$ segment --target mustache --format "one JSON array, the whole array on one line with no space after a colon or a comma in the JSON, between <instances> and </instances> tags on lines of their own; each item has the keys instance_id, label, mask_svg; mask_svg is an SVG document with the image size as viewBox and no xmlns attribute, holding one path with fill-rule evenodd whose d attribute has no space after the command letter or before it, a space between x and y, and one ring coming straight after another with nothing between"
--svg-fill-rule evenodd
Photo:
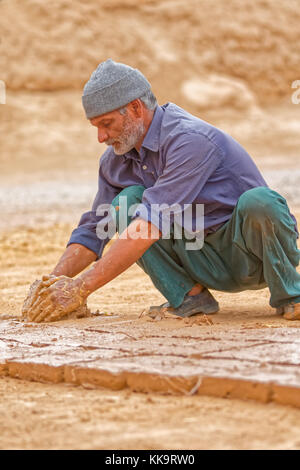
<instances>
[{"instance_id":1,"label":"mustache","mask_svg":"<svg viewBox=\"0 0 300 470\"><path fill-rule=\"evenodd\" d=\"M107 139L109 140L105 141L105 144L108 146L113 145L118 141L112 140L114 139Z\"/></svg>"}]
</instances>

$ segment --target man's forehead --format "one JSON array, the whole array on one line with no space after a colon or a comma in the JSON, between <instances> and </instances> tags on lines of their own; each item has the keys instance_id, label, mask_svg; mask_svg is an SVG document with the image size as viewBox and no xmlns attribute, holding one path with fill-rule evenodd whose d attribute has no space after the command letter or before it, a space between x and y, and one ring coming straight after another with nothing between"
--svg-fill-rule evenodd
<instances>
[{"instance_id":1,"label":"man's forehead","mask_svg":"<svg viewBox=\"0 0 300 470\"><path fill-rule=\"evenodd\" d=\"M108 120L113 118L117 115L118 111L119 110L116 110L100 115L90 119L90 122L94 125L100 124L103 121Z\"/></svg>"}]
</instances>

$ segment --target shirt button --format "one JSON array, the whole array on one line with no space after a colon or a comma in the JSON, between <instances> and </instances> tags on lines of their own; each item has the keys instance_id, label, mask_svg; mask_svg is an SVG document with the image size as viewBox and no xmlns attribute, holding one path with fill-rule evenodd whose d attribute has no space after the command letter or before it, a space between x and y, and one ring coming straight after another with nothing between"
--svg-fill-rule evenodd
<instances>
[{"instance_id":1,"label":"shirt button","mask_svg":"<svg viewBox=\"0 0 300 470\"><path fill-rule=\"evenodd\" d=\"M147 169L147 166L145 165L143 165L142 169L145 170Z\"/></svg>"}]
</instances>

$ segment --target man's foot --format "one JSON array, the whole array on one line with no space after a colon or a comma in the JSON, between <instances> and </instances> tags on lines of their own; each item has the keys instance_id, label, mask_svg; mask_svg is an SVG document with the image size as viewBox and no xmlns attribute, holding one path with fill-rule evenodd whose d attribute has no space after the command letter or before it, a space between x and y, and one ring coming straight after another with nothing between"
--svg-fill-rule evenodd
<instances>
[{"instance_id":1,"label":"man's foot","mask_svg":"<svg viewBox=\"0 0 300 470\"><path fill-rule=\"evenodd\" d=\"M179 307L175 308L171 307L170 302L165 303L160 306L151 306L148 312L148 315L153 316L168 313L185 318L200 313L211 314L215 313L219 311L219 304L209 291L204 287L203 290L197 295L191 295L193 296L186 295L182 303Z\"/></svg>"},{"instance_id":2,"label":"man's foot","mask_svg":"<svg viewBox=\"0 0 300 470\"><path fill-rule=\"evenodd\" d=\"M300 303L289 303L276 309L276 313L279 314L283 315L284 318L288 320L300 320Z\"/></svg>"}]
</instances>

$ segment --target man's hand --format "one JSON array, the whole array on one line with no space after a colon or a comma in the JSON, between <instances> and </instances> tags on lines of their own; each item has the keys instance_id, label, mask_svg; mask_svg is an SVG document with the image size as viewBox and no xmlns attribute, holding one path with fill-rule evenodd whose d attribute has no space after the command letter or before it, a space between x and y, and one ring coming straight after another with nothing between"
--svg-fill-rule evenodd
<instances>
[{"instance_id":1,"label":"man's hand","mask_svg":"<svg viewBox=\"0 0 300 470\"><path fill-rule=\"evenodd\" d=\"M41 281L36 281L32 286L29 295L25 301L22 311L22 316L29 321L40 322L50 322L59 320L70 313L82 306L86 299L89 293L85 288L83 280L79 279L74 280L65 276L51 276L44 276Z\"/></svg>"},{"instance_id":2,"label":"man's hand","mask_svg":"<svg viewBox=\"0 0 300 470\"><path fill-rule=\"evenodd\" d=\"M95 254L86 249L84 251L85 256L89 251L89 256L84 257L84 263L80 262L80 254L82 250L76 245L69 246L58 265L50 276L44 276L42 281L36 281L32 286L28 297L23 306L22 316L30 321L39 322L47 322L59 320L72 312L76 313L77 309L84 306L85 299L90 294L110 281L123 272L141 257L149 247L159 239L160 233L157 227L142 219L135 219L114 243L107 253L88 270L75 279L62 274L67 274L72 277L78 271L86 266L96 258ZM81 317L86 315L79 312ZM142 234L142 238L135 235ZM75 262L71 261L74 255Z\"/></svg>"},{"instance_id":3,"label":"man's hand","mask_svg":"<svg viewBox=\"0 0 300 470\"><path fill-rule=\"evenodd\" d=\"M34 281L30 287L29 292L24 302L22 309L22 318L27 318L30 310L32 306L37 300L39 296L40 292L45 286L49 286L50 284L50 280L54 283L57 279L57 277L53 275L44 275L41 280L38 280Z\"/></svg>"}]
</instances>

